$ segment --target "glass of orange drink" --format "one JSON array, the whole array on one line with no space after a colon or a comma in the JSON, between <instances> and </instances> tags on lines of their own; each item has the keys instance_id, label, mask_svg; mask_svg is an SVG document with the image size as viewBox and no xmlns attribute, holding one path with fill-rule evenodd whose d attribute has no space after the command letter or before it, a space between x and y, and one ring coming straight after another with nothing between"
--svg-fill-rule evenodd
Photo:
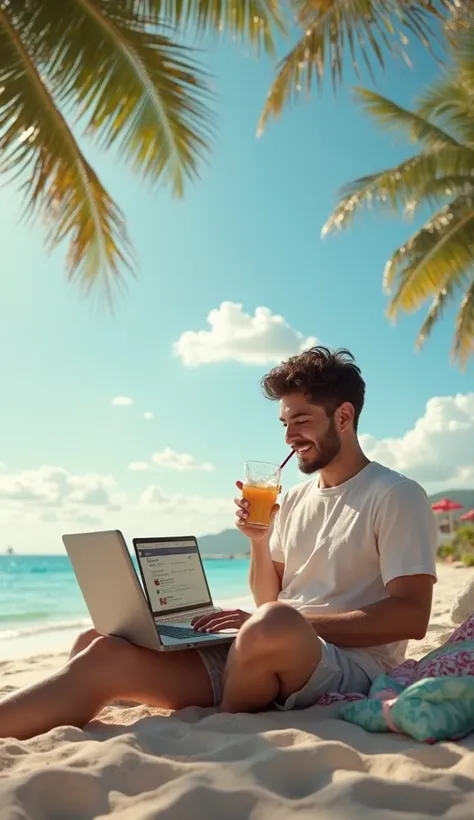
<instances>
[{"instance_id":1,"label":"glass of orange drink","mask_svg":"<svg viewBox=\"0 0 474 820\"><path fill-rule=\"evenodd\" d=\"M259 527L268 527L271 522L272 509L276 502L280 488L281 468L277 465L265 462L249 461L245 463L245 470L242 491L243 497L249 502L247 523Z\"/></svg>"}]
</instances>

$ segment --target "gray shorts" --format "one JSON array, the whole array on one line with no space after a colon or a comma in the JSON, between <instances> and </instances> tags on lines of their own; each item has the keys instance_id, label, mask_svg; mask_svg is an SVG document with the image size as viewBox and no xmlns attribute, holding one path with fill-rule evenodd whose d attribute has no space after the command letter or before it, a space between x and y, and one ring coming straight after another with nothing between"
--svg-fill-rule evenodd
<instances>
[{"instance_id":1,"label":"gray shorts","mask_svg":"<svg viewBox=\"0 0 474 820\"><path fill-rule=\"evenodd\" d=\"M281 710L287 710L295 708L306 708L313 705L320 696L326 693L339 693L356 692L367 695L373 680L348 652L320 639L322 648L322 654L320 662L304 686L289 696L284 703L275 702L275 706ZM224 671L230 646L225 643L217 646L204 648L198 651L204 663L211 682L214 698L214 705L219 705L222 699L222 684Z\"/></svg>"}]
</instances>

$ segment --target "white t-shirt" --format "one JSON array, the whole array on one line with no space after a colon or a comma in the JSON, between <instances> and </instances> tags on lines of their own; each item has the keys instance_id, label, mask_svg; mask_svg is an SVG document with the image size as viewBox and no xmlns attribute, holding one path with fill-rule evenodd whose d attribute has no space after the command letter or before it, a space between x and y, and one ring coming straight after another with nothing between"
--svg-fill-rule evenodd
<instances>
[{"instance_id":1,"label":"white t-shirt","mask_svg":"<svg viewBox=\"0 0 474 820\"><path fill-rule=\"evenodd\" d=\"M279 600L291 605L307 614L326 614L352 611L387 598L386 586L393 578L418 574L436 575L437 527L425 491L414 481L375 462L371 462L351 479L336 487L319 489L318 478L294 487L284 496L271 539L271 559L285 565ZM393 668L404 660L407 640L382 646L346 650L371 677Z\"/></svg>"}]
</instances>

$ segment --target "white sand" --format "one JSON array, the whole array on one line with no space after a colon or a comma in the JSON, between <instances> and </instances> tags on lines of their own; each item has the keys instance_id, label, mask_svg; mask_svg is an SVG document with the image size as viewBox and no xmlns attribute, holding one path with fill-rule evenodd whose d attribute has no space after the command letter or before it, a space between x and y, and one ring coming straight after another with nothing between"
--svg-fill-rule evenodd
<instances>
[{"instance_id":1,"label":"white sand","mask_svg":"<svg viewBox=\"0 0 474 820\"><path fill-rule=\"evenodd\" d=\"M452 820L471 820L474 816L474 735L461 743L447 743L429 746L392 734L374 735L334 718L334 707L317 707L296 713L226 716L207 710L189 709L170 717L144 707L129 708L109 707L86 732L66 726L27 742L0 741L0 820L88 820L113 816L122 820L150 820L163 817L172 820L294 820L321 818L357 820L440 817ZM410 654L418 656L439 643L451 629L449 614L451 603L473 570L441 567L430 630L426 640L412 646ZM43 676L65 659L63 655L46 655L20 660L16 659L0 663L0 679L3 693Z\"/></svg>"}]
</instances>

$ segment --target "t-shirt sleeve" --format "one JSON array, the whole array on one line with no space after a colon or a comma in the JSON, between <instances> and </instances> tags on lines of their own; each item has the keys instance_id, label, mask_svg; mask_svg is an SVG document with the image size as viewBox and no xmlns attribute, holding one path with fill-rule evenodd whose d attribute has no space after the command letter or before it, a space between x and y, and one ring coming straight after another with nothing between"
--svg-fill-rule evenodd
<instances>
[{"instance_id":1,"label":"t-shirt sleeve","mask_svg":"<svg viewBox=\"0 0 474 820\"><path fill-rule=\"evenodd\" d=\"M436 521L425 492L422 487L413 481L407 480L396 484L388 490L379 505L376 515L376 531L382 579L385 586L394 578L419 574L430 574L436 579L436 555L438 538Z\"/></svg>"},{"instance_id":2,"label":"t-shirt sleeve","mask_svg":"<svg viewBox=\"0 0 474 820\"><path fill-rule=\"evenodd\" d=\"M273 528L270 540L270 552L272 561L285 564L285 555L283 549L283 544L282 542L280 521L281 511L279 511L276 516L274 521Z\"/></svg>"}]
</instances>

